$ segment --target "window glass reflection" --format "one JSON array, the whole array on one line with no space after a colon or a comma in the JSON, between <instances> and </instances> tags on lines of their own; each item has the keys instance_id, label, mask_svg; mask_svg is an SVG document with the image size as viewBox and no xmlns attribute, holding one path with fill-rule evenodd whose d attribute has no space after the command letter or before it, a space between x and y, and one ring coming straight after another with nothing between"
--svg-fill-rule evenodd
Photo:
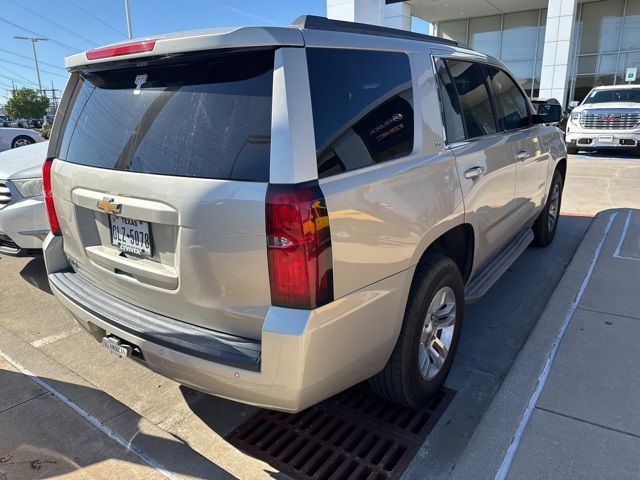
<instances>
[{"instance_id":1,"label":"window glass reflection","mask_svg":"<svg viewBox=\"0 0 640 480\"><path fill-rule=\"evenodd\" d=\"M446 60L455 84L460 101L465 124L466 134L467 138L472 138L497 132L495 118L482 71L481 67L475 63L453 60Z\"/></svg>"},{"instance_id":2,"label":"window glass reflection","mask_svg":"<svg viewBox=\"0 0 640 480\"><path fill-rule=\"evenodd\" d=\"M320 178L408 155L413 150L414 127L411 74L408 56L400 53L337 49L308 48L307 55L316 148L317 152L318 172Z\"/></svg>"}]
</instances>

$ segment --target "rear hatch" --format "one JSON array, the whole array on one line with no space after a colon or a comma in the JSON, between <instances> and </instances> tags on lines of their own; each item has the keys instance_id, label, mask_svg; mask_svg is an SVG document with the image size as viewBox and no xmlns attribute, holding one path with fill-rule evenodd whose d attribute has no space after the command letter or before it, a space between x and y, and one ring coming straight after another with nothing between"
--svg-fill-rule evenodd
<instances>
[{"instance_id":1,"label":"rear hatch","mask_svg":"<svg viewBox=\"0 0 640 480\"><path fill-rule=\"evenodd\" d=\"M55 204L70 265L93 286L139 307L207 328L257 339L270 302L270 294L265 233L265 199L269 178L274 47L263 47L236 51L205 52L87 65L75 70L65 93L67 104L59 134L52 148Z\"/></svg>"}]
</instances>

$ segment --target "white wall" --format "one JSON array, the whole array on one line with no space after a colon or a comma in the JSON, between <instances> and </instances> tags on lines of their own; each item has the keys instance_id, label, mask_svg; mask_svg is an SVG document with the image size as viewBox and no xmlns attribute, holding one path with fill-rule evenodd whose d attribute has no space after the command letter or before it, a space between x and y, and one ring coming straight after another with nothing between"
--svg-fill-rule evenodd
<instances>
[{"instance_id":1,"label":"white wall","mask_svg":"<svg viewBox=\"0 0 640 480\"><path fill-rule=\"evenodd\" d=\"M548 7L540 84L540 97L552 97L557 99L564 105L566 100L569 80L571 76L571 61L574 44L574 29L576 10L576 0L549 0Z\"/></svg>"},{"instance_id":2,"label":"white wall","mask_svg":"<svg viewBox=\"0 0 640 480\"><path fill-rule=\"evenodd\" d=\"M385 5L384 0L327 0L327 17L333 19L387 26L406 30L410 30L411 26L411 15L409 5L403 2L389 5Z\"/></svg>"}]
</instances>

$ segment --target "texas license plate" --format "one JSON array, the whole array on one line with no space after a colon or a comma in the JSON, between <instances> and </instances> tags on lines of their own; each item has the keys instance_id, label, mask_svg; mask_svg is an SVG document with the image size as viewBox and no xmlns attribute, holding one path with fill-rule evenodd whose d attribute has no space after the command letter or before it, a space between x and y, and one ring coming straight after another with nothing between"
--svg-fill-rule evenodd
<instances>
[{"instance_id":1,"label":"texas license plate","mask_svg":"<svg viewBox=\"0 0 640 480\"><path fill-rule=\"evenodd\" d=\"M101 344L105 347L114 355L120 358L125 357L125 358L131 356L132 349L130 345L123 344L118 338L110 336L103 337Z\"/></svg>"},{"instance_id":2,"label":"texas license plate","mask_svg":"<svg viewBox=\"0 0 640 480\"><path fill-rule=\"evenodd\" d=\"M598 142L601 143L612 143L613 141L613 136L611 135L602 135L598 137Z\"/></svg>"},{"instance_id":3,"label":"texas license plate","mask_svg":"<svg viewBox=\"0 0 640 480\"><path fill-rule=\"evenodd\" d=\"M141 256L152 256L152 241L150 228L148 222L114 215L111 215L111 243L122 251Z\"/></svg>"}]
</instances>

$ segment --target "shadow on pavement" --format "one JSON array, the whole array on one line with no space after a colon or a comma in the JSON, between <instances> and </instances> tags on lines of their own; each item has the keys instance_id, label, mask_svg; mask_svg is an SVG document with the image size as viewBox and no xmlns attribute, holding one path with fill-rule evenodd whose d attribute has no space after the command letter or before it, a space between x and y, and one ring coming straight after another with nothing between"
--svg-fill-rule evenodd
<instances>
[{"instance_id":1,"label":"shadow on pavement","mask_svg":"<svg viewBox=\"0 0 640 480\"><path fill-rule=\"evenodd\" d=\"M93 388L48 378L38 377L45 383L81 408L97 412L99 422L123 439L131 448L126 449L97 428L59 399L27 376L17 372L0 368L0 479L23 479L50 478L68 474L85 478L163 478L160 472L152 470L134 451L140 451L166 469L176 474L199 478L233 479L234 477L183 443L168 435L161 437L141 431L139 424L140 417L105 393ZM94 408L86 408L87 403Z\"/></svg>"},{"instance_id":2,"label":"shadow on pavement","mask_svg":"<svg viewBox=\"0 0 640 480\"><path fill-rule=\"evenodd\" d=\"M631 159L636 159L640 157L640 151L609 149L611 150L582 150L574 156L577 158L584 159L594 158L595 159L624 160Z\"/></svg>"},{"instance_id":3,"label":"shadow on pavement","mask_svg":"<svg viewBox=\"0 0 640 480\"><path fill-rule=\"evenodd\" d=\"M258 411L258 408L236 402L200 392L181 384L179 388L190 410L212 430L224 438L235 429L238 425Z\"/></svg>"},{"instance_id":4,"label":"shadow on pavement","mask_svg":"<svg viewBox=\"0 0 640 480\"><path fill-rule=\"evenodd\" d=\"M48 294L52 295L52 292L50 288L43 257L41 256L36 256L26 264L20 272L22 278L32 285Z\"/></svg>"}]
</instances>

